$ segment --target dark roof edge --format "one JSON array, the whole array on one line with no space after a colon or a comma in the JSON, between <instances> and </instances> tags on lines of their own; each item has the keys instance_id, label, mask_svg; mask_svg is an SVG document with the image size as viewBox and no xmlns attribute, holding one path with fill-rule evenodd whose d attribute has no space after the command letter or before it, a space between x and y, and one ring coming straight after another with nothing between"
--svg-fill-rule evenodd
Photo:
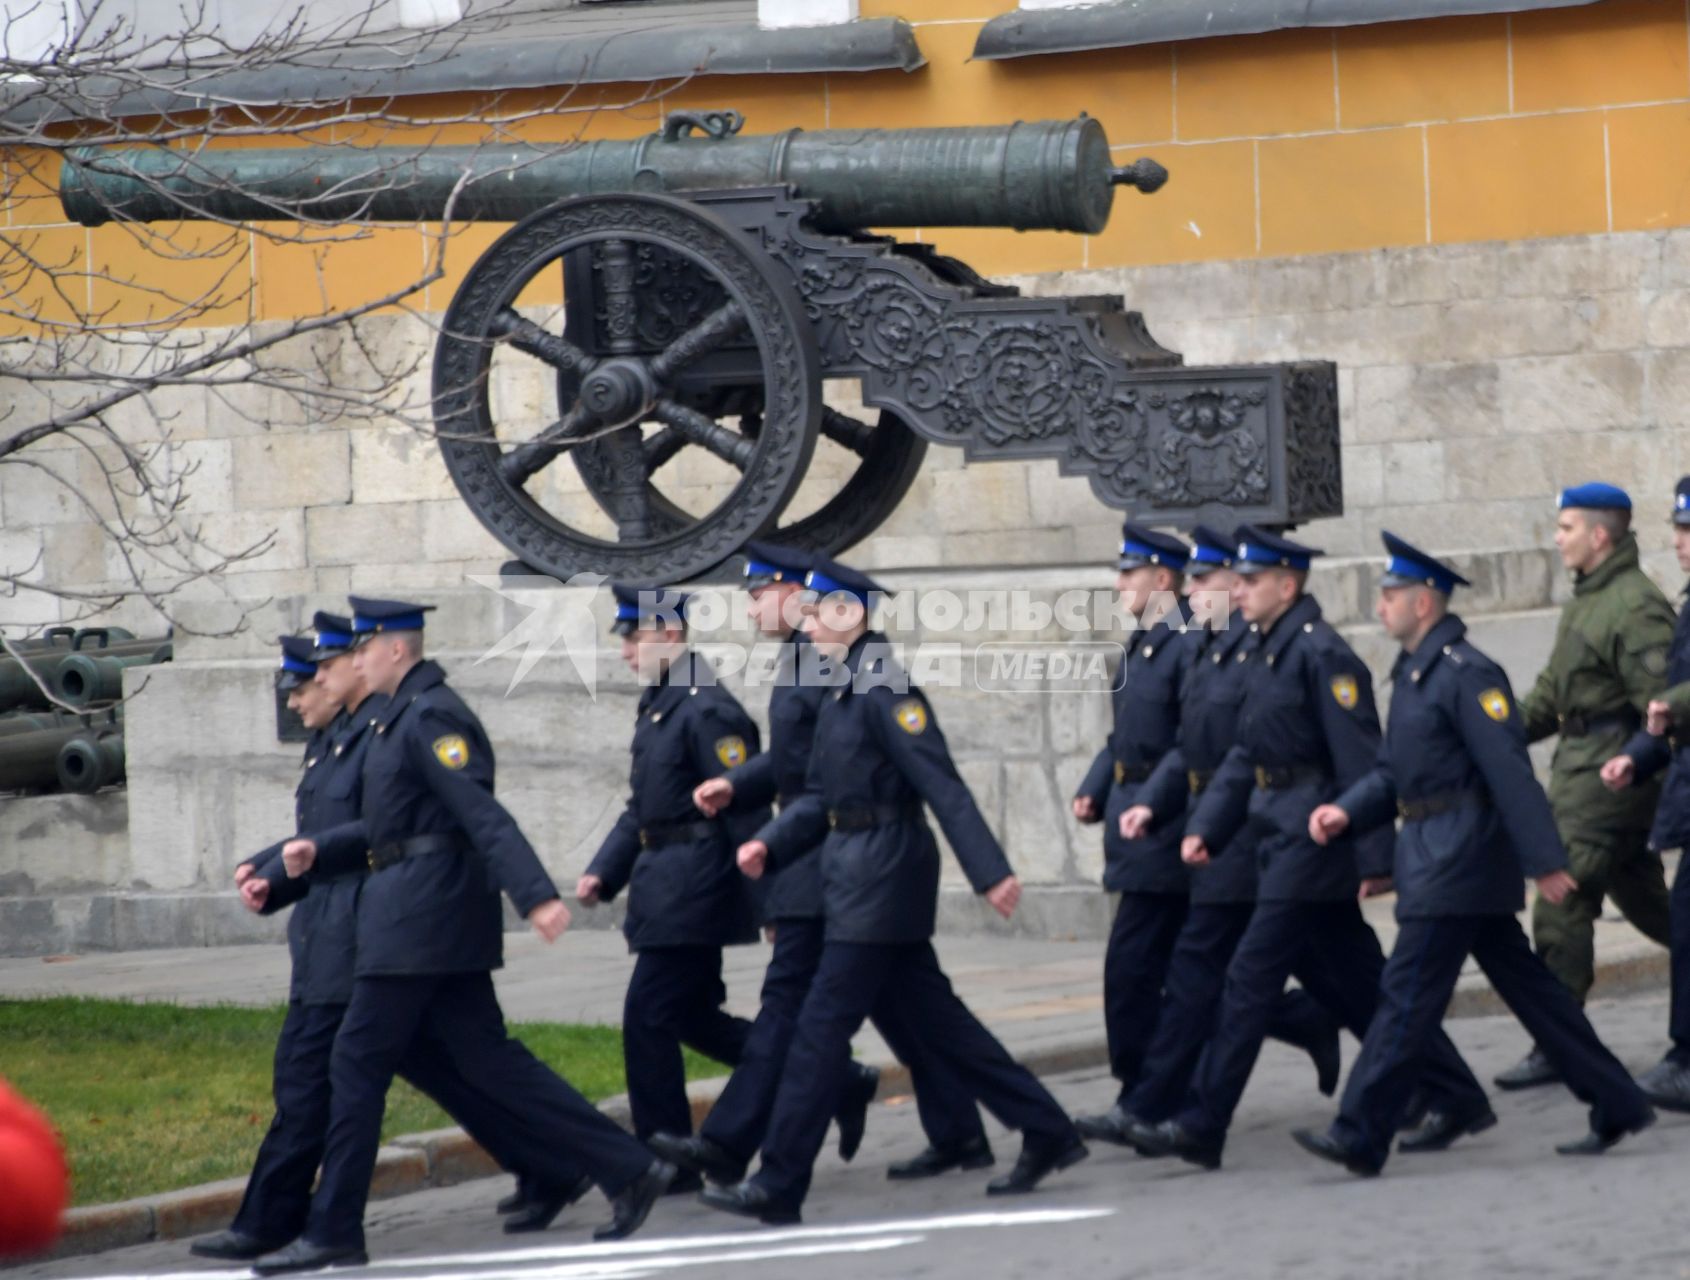
<instances>
[{"instance_id":1,"label":"dark roof edge","mask_svg":"<svg viewBox=\"0 0 1690 1280\"><path fill-rule=\"evenodd\" d=\"M911 26L903 20L884 18L823 27L765 30L749 25L702 26L512 42L466 42L451 53L421 61L399 58L384 66L369 48L220 74L202 72L176 90L163 86L106 101L91 82L85 99L101 118L240 105L259 107L460 92L493 91L632 81L638 83L709 75L914 70L926 64ZM79 114L67 101L45 101L23 89L9 113L4 89L0 87L0 117L27 120L71 118Z\"/></svg>"},{"instance_id":2,"label":"dark roof edge","mask_svg":"<svg viewBox=\"0 0 1690 1280\"><path fill-rule=\"evenodd\" d=\"M1199 39L1218 36L1259 34L1284 29L1361 25L1395 21L1585 6L1602 0L1216 0L1209 4L1177 5L1161 0L1121 0L1082 8L1015 10L990 20L980 32L972 54L975 59L992 60Z\"/></svg>"}]
</instances>

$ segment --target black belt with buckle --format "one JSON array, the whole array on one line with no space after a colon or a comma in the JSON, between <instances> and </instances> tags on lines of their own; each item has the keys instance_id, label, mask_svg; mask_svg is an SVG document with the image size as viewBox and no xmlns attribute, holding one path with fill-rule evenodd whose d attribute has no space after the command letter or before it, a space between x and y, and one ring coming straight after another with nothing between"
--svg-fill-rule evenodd
<instances>
[{"instance_id":1,"label":"black belt with buckle","mask_svg":"<svg viewBox=\"0 0 1690 1280\"><path fill-rule=\"evenodd\" d=\"M1558 732L1563 737L1578 737L1617 732L1629 735L1637 730L1643 722L1634 709L1628 708L1624 710L1589 716L1575 714L1559 717Z\"/></svg>"},{"instance_id":2,"label":"black belt with buckle","mask_svg":"<svg viewBox=\"0 0 1690 1280\"><path fill-rule=\"evenodd\" d=\"M368 865L372 871L380 871L393 866L409 858L437 854L455 854L461 852L464 846L459 837L437 834L426 834L384 844L370 849L367 856Z\"/></svg>"},{"instance_id":3,"label":"black belt with buckle","mask_svg":"<svg viewBox=\"0 0 1690 1280\"><path fill-rule=\"evenodd\" d=\"M1117 785L1128 782L1139 783L1147 780L1152 774L1155 766L1148 764L1128 764L1116 759L1114 766L1114 780Z\"/></svg>"},{"instance_id":4,"label":"black belt with buckle","mask_svg":"<svg viewBox=\"0 0 1690 1280\"><path fill-rule=\"evenodd\" d=\"M1488 792L1475 788L1467 788L1410 799L1398 799L1398 816L1408 822L1420 821L1468 806L1477 807L1488 803Z\"/></svg>"},{"instance_id":5,"label":"black belt with buckle","mask_svg":"<svg viewBox=\"0 0 1690 1280\"><path fill-rule=\"evenodd\" d=\"M639 839L642 848L655 848L712 838L721 829L713 821L700 821L653 824L639 828Z\"/></svg>"},{"instance_id":6,"label":"black belt with buckle","mask_svg":"<svg viewBox=\"0 0 1690 1280\"><path fill-rule=\"evenodd\" d=\"M828 822L830 829L842 832L854 832L907 821L922 821L922 805L918 802L864 806L828 810Z\"/></svg>"},{"instance_id":7,"label":"black belt with buckle","mask_svg":"<svg viewBox=\"0 0 1690 1280\"><path fill-rule=\"evenodd\" d=\"M1194 796L1201 794L1212 781L1216 771L1212 770L1187 770L1187 780L1190 794Z\"/></svg>"},{"instance_id":8,"label":"black belt with buckle","mask_svg":"<svg viewBox=\"0 0 1690 1280\"><path fill-rule=\"evenodd\" d=\"M1280 790L1306 784L1318 784L1328 782L1331 778L1325 769L1308 765L1274 766L1257 765L1254 770L1256 787L1261 790Z\"/></svg>"}]
</instances>

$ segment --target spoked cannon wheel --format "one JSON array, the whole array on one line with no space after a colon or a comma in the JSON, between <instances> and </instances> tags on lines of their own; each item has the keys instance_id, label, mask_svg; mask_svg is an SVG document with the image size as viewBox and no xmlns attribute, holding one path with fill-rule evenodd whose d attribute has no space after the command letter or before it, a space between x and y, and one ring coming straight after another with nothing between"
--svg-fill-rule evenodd
<instances>
[{"instance_id":1,"label":"spoked cannon wheel","mask_svg":"<svg viewBox=\"0 0 1690 1280\"><path fill-rule=\"evenodd\" d=\"M872 424L827 406L823 408L819 434L855 458L854 469L844 483L811 512L766 530L761 536L786 546L835 555L868 537L891 515L918 476L928 443L909 429L896 414L883 410ZM607 512L614 510L613 461L599 440L575 448L571 455L588 490ZM643 463L650 479L689 444L685 436L670 426L642 440ZM647 501L654 526L678 532L689 526L694 518L663 493L660 483L653 479L648 485ZM567 393L569 375L560 375L563 382Z\"/></svg>"},{"instance_id":2,"label":"spoked cannon wheel","mask_svg":"<svg viewBox=\"0 0 1690 1280\"><path fill-rule=\"evenodd\" d=\"M434 361L433 390L437 430L450 475L479 520L522 562L561 579L588 571L641 582L684 580L720 564L751 538L774 527L808 468L821 421L820 363L809 322L789 278L742 234L696 205L659 194L569 199L535 214L496 240L474 265L448 309ZM495 360L534 360L556 371L556 415L542 428L532 406L495 412ZM703 489L705 510L686 511L654 492L651 473L685 447L698 447L731 478ZM574 284L561 327L525 315L524 290L558 271ZM573 455L591 494L572 506L548 474L567 453ZM679 290L689 306L666 311L686 319L657 334L642 318L653 298L663 301Z\"/></svg>"}]
</instances>

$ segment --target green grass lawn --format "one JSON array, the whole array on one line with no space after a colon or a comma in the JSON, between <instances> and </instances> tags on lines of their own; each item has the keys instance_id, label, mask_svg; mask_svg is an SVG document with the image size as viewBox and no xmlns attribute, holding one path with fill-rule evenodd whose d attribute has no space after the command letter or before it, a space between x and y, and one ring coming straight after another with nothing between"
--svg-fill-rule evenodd
<instances>
[{"instance_id":1,"label":"green grass lawn","mask_svg":"<svg viewBox=\"0 0 1690 1280\"><path fill-rule=\"evenodd\" d=\"M61 1132L72 1164L77 1205L103 1203L245 1174L270 1121L272 1056L285 1007L185 1007L165 1004L55 998L0 1002L0 1075L43 1109ZM620 1031L616 1028L547 1023L512 1024L511 1031L593 1101L625 1090ZM401 1082L389 1095L383 1138L444 1126L450 1122L433 1103ZM689 1079L723 1074L722 1066L688 1053Z\"/></svg>"}]
</instances>

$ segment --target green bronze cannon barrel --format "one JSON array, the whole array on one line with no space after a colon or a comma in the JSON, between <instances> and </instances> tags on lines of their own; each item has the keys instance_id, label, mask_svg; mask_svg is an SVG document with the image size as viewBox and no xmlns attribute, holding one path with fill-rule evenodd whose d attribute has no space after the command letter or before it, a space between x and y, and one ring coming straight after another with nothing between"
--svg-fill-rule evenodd
<instances>
[{"instance_id":1,"label":"green bronze cannon barrel","mask_svg":"<svg viewBox=\"0 0 1690 1280\"><path fill-rule=\"evenodd\" d=\"M45 715L38 717L39 727L0 735L0 791L51 791L62 787L66 749L75 759L67 768L79 785L65 789L90 791L123 779L122 742L123 719L120 706L93 713Z\"/></svg>"},{"instance_id":2,"label":"green bronze cannon barrel","mask_svg":"<svg viewBox=\"0 0 1690 1280\"><path fill-rule=\"evenodd\" d=\"M86 706L93 702L113 700L121 696L121 675L113 686L110 663L117 662L127 665L168 660L169 643L161 638L134 638L127 630L99 628L78 633L72 649L59 646L21 653L22 661L15 657L0 658L0 711L19 709L44 709L52 705L45 689L75 706ZM101 681L101 689L118 691L69 697L61 685L61 674L68 663L77 673L72 682L93 676ZM96 637L100 642L83 644Z\"/></svg>"},{"instance_id":3,"label":"green bronze cannon barrel","mask_svg":"<svg viewBox=\"0 0 1690 1280\"><path fill-rule=\"evenodd\" d=\"M79 794L91 794L103 787L125 781L126 773L123 727L118 725L88 728L69 739L58 751L55 761L57 780L61 791Z\"/></svg>"},{"instance_id":4,"label":"green bronze cannon barrel","mask_svg":"<svg viewBox=\"0 0 1690 1280\"><path fill-rule=\"evenodd\" d=\"M1115 167L1102 125L1088 118L995 126L890 130L837 130L738 136L738 112L673 113L663 131L635 141L600 140L558 150L504 146L184 151L165 149L85 150L70 152L61 177L61 201L70 219L93 227L117 218L136 221L211 218L232 221L437 221L448 207L458 221L514 222L565 197L612 193L717 190L788 185L819 204L814 224L828 231L914 226L981 226L1099 233L1107 223L1116 184L1155 190L1167 174L1151 160ZM709 136L688 136L696 126Z\"/></svg>"},{"instance_id":5,"label":"green bronze cannon barrel","mask_svg":"<svg viewBox=\"0 0 1690 1280\"><path fill-rule=\"evenodd\" d=\"M150 652L122 654L110 657L98 650L70 654L58 663L49 682L56 697L70 706L81 708L122 699L122 672L126 667L151 665L172 660L173 645L166 641Z\"/></svg>"}]
</instances>

